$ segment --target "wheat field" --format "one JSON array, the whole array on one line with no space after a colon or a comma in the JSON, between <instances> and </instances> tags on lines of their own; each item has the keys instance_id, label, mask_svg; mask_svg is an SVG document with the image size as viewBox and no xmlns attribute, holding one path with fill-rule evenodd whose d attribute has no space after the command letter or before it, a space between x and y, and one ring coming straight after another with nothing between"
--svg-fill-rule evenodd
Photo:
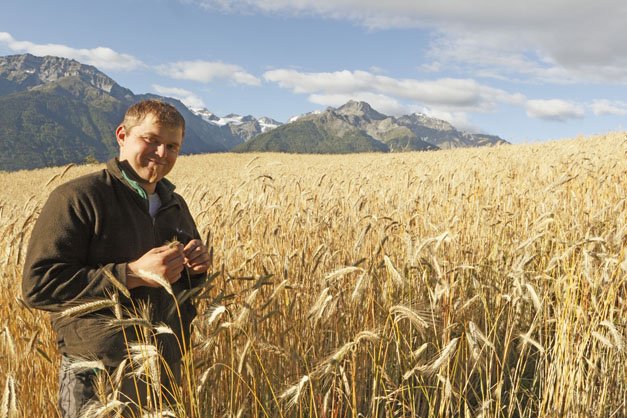
<instances>
[{"instance_id":1,"label":"wheat field","mask_svg":"<svg viewBox=\"0 0 627 418\"><path fill-rule=\"evenodd\" d=\"M229 154L181 157L170 177L185 198L212 253L211 282L197 302L199 306L178 417L627 417L627 133L612 134L535 144L421 153L314 156L270 154ZM48 192L66 180L94 170L100 166L77 166L0 174L0 385L0 417L56 417L58 355L46 313L28 310L20 301L21 269L30 232ZM107 416L104 408L91 416Z\"/></svg>"}]
</instances>

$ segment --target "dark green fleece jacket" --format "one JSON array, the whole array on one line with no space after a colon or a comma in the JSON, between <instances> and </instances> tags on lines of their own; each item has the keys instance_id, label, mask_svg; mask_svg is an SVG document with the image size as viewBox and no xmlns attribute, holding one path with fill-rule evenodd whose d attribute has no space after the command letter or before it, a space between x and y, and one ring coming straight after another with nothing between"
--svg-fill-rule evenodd
<instances>
[{"instance_id":1,"label":"dark green fleece jacket","mask_svg":"<svg viewBox=\"0 0 627 418\"><path fill-rule=\"evenodd\" d=\"M194 221L183 198L174 192L174 186L165 179L158 182L156 190L163 204L153 218L148 212L148 201L139 194L128 180L134 173L114 158L104 170L78 178L62 185L52 192L42 210L31 235L24 267L22 287L24 299L31 307L51 311L52 324L58 336L59 349L63 354L90 359L99 358L108 366L115 366L127 355L125 340L137 339L136 328L111 327L114 311L109 308L76 317L68 317L61 314L66 309L90 301L108 298L117 290L103 271L107 270L122 284L126 285L127 263L137 259L151 249L174 239L186 244L189 240L199 237ZM183 302L179 306L182 318L178 317L173 298L162 288L138 287L130 291L131 299L119 294L123 310L139 316L139 308L146 303L149 307L147 312L153 325L163 323L171 328L175 334L160 334L157 341L167 362L180 360L180 346L183 331L189 337L190 322L197 315L188 295L190 290L202 284L205 275L189 276L185 270L180 280L173 285L174 294Z\"/></svg>"}]
</instances>

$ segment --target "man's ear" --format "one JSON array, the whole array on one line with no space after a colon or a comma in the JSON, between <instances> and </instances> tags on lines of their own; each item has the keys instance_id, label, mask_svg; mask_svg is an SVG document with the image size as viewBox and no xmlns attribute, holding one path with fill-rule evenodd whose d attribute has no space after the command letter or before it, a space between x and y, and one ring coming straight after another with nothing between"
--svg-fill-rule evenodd
<instances>
[{"instance_id":1,"label":"man's ear","mask_svg":"<svg viewBox=\"0 0 627 418\"><path fill-rule=\"evenodd\" d=\"M121 146L125 143L124 142L126 135L126 131L124 126L123 125L119 125L116 130L115 132L117 141L120 146Z\"/></svg>"}]
</instances>

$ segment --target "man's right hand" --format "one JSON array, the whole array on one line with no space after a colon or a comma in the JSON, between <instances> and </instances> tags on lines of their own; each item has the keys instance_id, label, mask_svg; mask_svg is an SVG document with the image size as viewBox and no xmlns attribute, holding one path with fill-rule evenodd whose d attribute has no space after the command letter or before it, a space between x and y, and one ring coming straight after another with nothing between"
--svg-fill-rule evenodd
<instances>
[{"instance_id":1,"label":"man's right hand","mask_svg":"<svg viewBox=\"0 0 627 418\"><path fill-rule=\"evenodd\" d=\"M160 287L160 284L146 276L142 275L140 271L147 272L160 276L170 283L176 282L181 276L184 266L185 256L183 251L183 247L180 243L175 245L170 244L159 247L153 248L138 259L127 264L128 273L127 276L127 288L130 289L141 286L156 287Z\"/></svg>"}]
</instances>

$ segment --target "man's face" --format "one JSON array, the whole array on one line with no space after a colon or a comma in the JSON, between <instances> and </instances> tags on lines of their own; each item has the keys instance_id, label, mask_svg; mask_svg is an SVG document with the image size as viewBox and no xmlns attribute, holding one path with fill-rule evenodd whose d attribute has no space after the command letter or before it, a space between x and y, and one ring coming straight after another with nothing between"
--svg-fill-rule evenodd
<instances>
[{"instance_id":1,"label":"man's face","mask_svg":"<svg viewBox=\"0 0 627 418\"><path fill-rule=\"evenodd\" d=\"M160 126L156 121L154 115L148 114L139 124L131 128L129 133L123 126L119 126L116 131L117 140L120 147L120 161L127 161L139 177L144 180L142 185L149 193L153 193L157 182L170 172L175 163L182 144L183 138L182 128L169 128Z\"/></svg>"}]
</instances>

